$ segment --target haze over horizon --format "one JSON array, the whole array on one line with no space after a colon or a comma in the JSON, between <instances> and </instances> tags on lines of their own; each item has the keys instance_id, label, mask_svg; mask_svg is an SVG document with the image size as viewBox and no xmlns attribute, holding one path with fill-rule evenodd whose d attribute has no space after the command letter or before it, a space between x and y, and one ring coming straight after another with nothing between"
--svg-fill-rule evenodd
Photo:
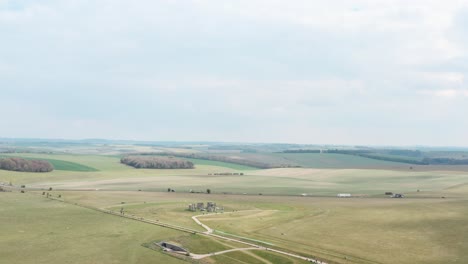
<instances>
[{"instance_id":1,"label":"haze over horizon","mask_svg":"<svg viewBox=\"0 0 468 264\"><path fill-rule=\"evenodd\" d=\"M331 1L201 1L140 1L138 5L128 1L56 1L20 1L0 0L0 110L3 114L0 129L0 138L56 138L73 139L94 138L160 141L286 142L307 144L468 146L468 88L466 79L468 72L468 1L379 0Z\"/></svg>"}]
</instances>

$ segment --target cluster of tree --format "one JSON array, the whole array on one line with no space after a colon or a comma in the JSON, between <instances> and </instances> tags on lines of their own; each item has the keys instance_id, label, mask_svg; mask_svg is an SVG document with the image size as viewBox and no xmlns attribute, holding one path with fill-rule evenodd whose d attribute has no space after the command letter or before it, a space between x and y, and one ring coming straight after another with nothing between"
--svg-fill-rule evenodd
<instances>
[{"instance_id":1,"label":"cluster of tree","mask_svg":"<svg viewBox=\"0 0 468 264\"><path fill-rule=\"evenodd\" d=\"M280 168L297 167L299 166L287 164L276 164L257 161L240 158L231 158L231 157L218 154L196 153L143 153L142 155L167 155L185 158L198 159L206 160L217 161L236 164L241 165L258 168L264 169L273 168Z\"/></svg>"},{"instance_id":2,"label":"cluster of tree","mask_svg":"<svg viewBox=\"0 0 468 264\"><path fill-rule=\"evenodd\" d=\"M194 165L192 162L170 156L127 156L122 158L121 159L121 163L137 168L163 169L193 169Z\"/></svg>"},{"instance_id":3,"label":"cluster of tree","mask_svg":"<svg viewBox=\"0 0 468 264\"><path fill-rule=\"evenodd\" d=\"M15 158L11 157L13 158L4 158L0 159L0 169L13 171L32 172L49 172L53 170L55 168L48 161L40 160L28 160L20 158Z\"/></svg>"},{"instance_id":4,"label":"cluster of tree","mask_svg":"<svg viewBox=\"0 0 468 264\"><path fill-rule=\"evenodd\" d=\"M418 157L422 155L420 151L406 150L378 150L378 152L373 151L369 150L353 150L331 149L323 150L322 149L322 153L326 153L339 154L360 156L362 157L379 160L395 162L411 164L420 165L429 165L428 161L408 158L404 157ZM312 149L297 149L295 150L286 150L282 153L320 153L320 150ZM397 157L381 155L379 154L388 154L396 156L405 156L403 157Z\"/></svg>"},{"instance_id":5,"label":"cluster of tree","mask_svg":"<svg viewBox=\"0 0 468 264\"><path fill-rule=\"evenodd\" d=\"M388 154L393 155L403 156L412 157L420 157L422 156L422 152L418 150L405 150L393 149L391 150L387 150Z\"/></svg>"},{"instance_id":6,"label":"cluster of tree","mask_svg":"<svg viewBox=\"0 0 468 264\"><path fill-rule=\"evenodd\" d=\"M368 153L372 153L372 151L368 150L357 150L339 149L329 149L324 151L324 152L338 154L356 155L364 154Z\"/></svg>"},{"instance_id":7,"label":"cluster of tree","mask_svg":"<svg viewBox=\"0 0 468 264\"><path fill-rule=\"evenodd\" d=\"M424 162L428 164L435 165L468 165L468 159L462 159L444 158L424 158L423 161Z\"/></svg>"},{"instance_id":8,"label":"cluster of tree","mask_svg":"<svg viewBox=\"0 0 468 264\"><path fill-rule=\"evenodd\" d=\"M293 149L291 150L285 150L281 152L283 153L321 153L321 151L316 149Z\"/></svg>"},{"instance_id":9,"label":"cluster of tree","mask_svg":"<svg viewBox=\"0 0 468 264\"><path fill-rule=\"evenodd\" d=\"M358 156L364 157L372 159L387 161L403 163L418 165L428 165L430 164L423 160L420 160L410 159L403 157L394 157L384 156L369 154L359 154Z\"/></svg>"}]
</instances>

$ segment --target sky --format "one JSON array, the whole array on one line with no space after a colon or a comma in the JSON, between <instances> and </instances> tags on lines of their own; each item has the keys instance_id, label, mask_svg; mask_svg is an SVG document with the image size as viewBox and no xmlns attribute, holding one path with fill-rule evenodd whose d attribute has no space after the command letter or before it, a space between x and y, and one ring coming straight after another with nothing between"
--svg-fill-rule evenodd
<instances>
[{"instance_id":1,"label":"sky","mask_svg":"<svg viewBox=\"0 0 468 264\"><path fill-rule=\"evenodd\" d=\"M468 146L468 0L246 0L144 0L134 1L112 0L0 0L0 137L78 139L95 138L162 141L274 142L322 144Z\"/></svg>"}]
</instances>

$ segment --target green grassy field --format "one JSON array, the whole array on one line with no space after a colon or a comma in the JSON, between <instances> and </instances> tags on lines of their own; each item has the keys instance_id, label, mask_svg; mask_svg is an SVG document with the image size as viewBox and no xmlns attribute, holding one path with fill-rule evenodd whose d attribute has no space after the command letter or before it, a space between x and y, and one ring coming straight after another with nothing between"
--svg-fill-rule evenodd
<instances>
[{"instance_id":1,"label":"green grassy field","mask_svg":"<svg viewBox=\"0 0 468 264\"><path fill-rule=\"evenodd\" d=\"M0 211L0 246L1 252L0 263L10 264L19 263L32 263L36 264L43 263L139 263L184 263L174 258L145 248L140 245L146 241L182 235L183 233L103 214L86 209L49 200L36 195L15 193L0 193L1 206Z\"/></svg>"},{"instance_id":2,"label":"green grassy field","mask_svg":"<svg viewBox=\"0 0 468 264\"><path fill-rule=\"evenodd\" d=\"M207 160L197 159L191 159L185 158L185 159L193 162L196 166L199 165L206 165L220 167L232 169L237 170L256 170L257 168L252 167L248 166L231 163L216 161Z\"/></svg>"},{"instance_id":3,"label":"green grassy field","mask_svg":"<svg viewBox=\"0 0 468 264\"><path fill-rule=\"evenodd\" d=\"M225 213L208 215L199 218L202 222L215 229L231 234L267 242L275 247L285 248L298 253L340 263L462 263L468 262L468 258L465 253L468 249L468 238L464 235L468 230L468 198L420 198L402 199L380 198L353 198L347 199L310 197L246 196L135 192L62 192L63 196L68 199L106 208L118 208L122 197L127 197L123 206L131 214L194 228L195 224L191 222L191 216L198 214L185 210L188 203L203 201L214 201L225 208ZM178 241L185 245L192 244L186 239ZM228 255L219 259L226 259Z\"/></svg>"},{"instance_id":4,"label":"green grassy field","mask_svg":"<svg viewBox=\"0 0 468 264\"><path fill-rule=\"evenodd\" d=\"M345 168L370 161L365 158L353 160L348 155L330 154L327 161L321 156L306 154L279 154L281 159L289 158L315 168L287 168L259 170L227 163L195 160L196 168L189 170L164 170L136 169L120 164L118 156L59 154L14 154L27 158L48 159L76 164L97 170L58 170L48 173L26 173L0 170L0 182L27 186L27 194L0 192L0 247L6 263L67 263L67 256L81 259L77 263L154 263L154 259L168 263L181 263L181 260L141 246L151 241L166 239L179 242L194 251L212 250L232 247L236 245L196 237L169 230L108 215L45 199L32 190L53 188L52 195L61 194L64 200L117 211L123 207L127 213L180 225L203 231L190 217L196 214L186 210L188 203L213 201L225 207L225 213L201 217L201 221L218 231L269 243L280 248L338 263L467 263L468 241L464 236L468 231L468 173L464 167L433 167L427 170L398 167L393 169L385 164L373 163L366 168ZM205 259L199 263L302 263L294 259L260 251L230 253ZM406 199L391 199L382 195L388 191L405 193ZM211 173L243 171L244 175L215 176ZM335 198L337 193L349 193L358 198L344 199ZM211 188L212 194L189 193L190 189L203 192ZM167 188L175 189L176 193L167 193ZM57 252L57 257L53 260L50 252ZM260 154L273 156L278 154Z\"/></svg>"},{"instance_id":5,"label":"green grassy field","mask_svg":"<svg viewBox=\"0 0 468 264\"><path fill-rule=\"evenodd\" d=\"M408 169L409 165L405 163L392 162L373 159L351 155L326 153L322 154L318 153L237 153L235 154L224 154L229 156L274 164L287 164L307 168L330 169L404 169Z\"/></svg>"},{"instance_id":6,"label":"green grassy field","mask_svg":"<svg viewBox=\"0 0 468 264\"><path fill-rule=\"evenodd\" d=\"M416 168L412 170L366 169L322 169L288 168L261 170L242 170L234 169L237 165L208 161L204 164L198 163L195 169L185 170L170 170L136 169L119 163L119 157L111 156L56 155L24 154L23 157L32 158L58 159L68 162L73 162L98 169L100 171L64 171L58 170L48 173L25 173L0 170L0 182L11 182L16 185L24 185L37 188L82 189L164 191L168 188L174 189L178 192L204 191L209 188L213 193L263 194L286 195L298 195L305 194L319 196L334 196L338 193L348 193L374 196L389 191L395 192L436 191L442 191L447 188L467 182L467 172L454 170L457 166L452 166L449 170L444 166L440 167L440 171L434 170L420 170ZM245 175L233 175L229 176L209 175L220 172L243 172Z\"/></svg>"}]
</instances>

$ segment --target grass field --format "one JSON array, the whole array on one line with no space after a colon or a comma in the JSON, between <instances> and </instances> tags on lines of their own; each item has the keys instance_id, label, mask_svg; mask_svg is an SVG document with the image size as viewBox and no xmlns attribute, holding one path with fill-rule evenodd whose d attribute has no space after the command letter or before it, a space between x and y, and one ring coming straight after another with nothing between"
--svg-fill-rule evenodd
<instances>
[{"instance_id":1,"label":"grass field","mask_svg":"<svg viewBox=\"0 0 468 264\"><path fill-rule=\"evenodd\" d=\"M216 161L207 160L197 159L192 159L184 158L186 159L193 162L196 166L199 165L205 165L221 167L237 170L256 170L257 168L252 167L248 166L231 163Z\"/></svg>"},{"instance_id":2,"label":"grass field","mask_svg":"<svg viewBox=\"0 0 468 264\"><path fill-rule=\"evenodd\" d=\"M330 169L404 169L408 169L409 165L404 163L393 162L378 160L357 156L351 155L326 153L322 154L318 153L237 153L229 155L234 158L241 158L274 164L287 164L307 168Z\"/></svg>"},{"instance_id":3,"label":"grass field","mask_svg":"<svg viewBox=\"0 0 468 264\"><path fill-rule=\"evenodd\" d=\"M127 213L204 231L190 217L197 214L186 210L188 203L213 201L225 207L225 213L200 217L201 221L218 231L267 243L305 255L337 263L467 263L468 241L465 235L468 231L468 171L463 167L434 167L427 170L402 168L392 169L384 164L372 163L373 168L340 168L358 164L364 160L340 160L353 156L330 154L330 159L319 162L324 157L307 154L279 154L281 159L290 158L316 168L287 168L259 170L227 163L195 160L196 168L189 170L164 170L136 169L120 164L118 156L59 154L14 154L26 158L49 159L96 169L95 171L58 170L48 173L26 173L0 170L0 182L46 189L53 187L52 195L61 194L64 200L117 211L123 207ZM0 192L0 247L4 263L67 263L67 255L76 260L81 255L79 263L154 263L154 259L168 263L182 263L185 261L141 246L151 241L167 239L178 242L196 252L230 248L236 245L196 237L158 227L132 221L45 199L29 188L25 194ZM302 263L292 258L260 251L230 253L204 259L199 263ZM388 191L405 193L406 199L391 199L382 194ZM244 175L215 176L211 173L243 171ZM348 193L361 198L341 199L335 198L337 193ZM204 192L209 187L213 194L189 194L190 189ZM176 193L167 193L167 188L175 189ZM53 260L50 252L57 252L57 257Z\"/></svg>"},{"instance_id":4,"label":"grass field","mask_svg":"<svg viewBox=\"0 0 468 264\"><path fill-rule=\"evenodd\" d=\"M468 249L468 238L464 235L468 230L468 198L423 198L401 199L379 198L354 198L349 199L308 197L247 196L185 194L139 192L123 193L115 192L63 192L63 196L68 199L106 208L118 208L122 206L132 214L194 228L195 224L191 223L191 216L197 214L185 210L188 203L200 201L214 201L225 207L225 213L209 215L199 218L204 223L213 228L224 232L267 242L277 247L286 248L306 255L343 263L467 263L468 257L465 253ZM127 197L124 205L118 205L123 197Z\"/></svg>"},{"instance_id":5,"label":"grass field","mask_svg":"<svg viewBox=\"0 0 468 264\"><path fill-rule=\"evenodd\" d=\"M1 200L0 215L0 246L1 252L0 263L4 264L25 263L37 264L42 263L126 263L183 263L183 262L158 252L148 250L140 245L146 241L182 235L182 233L166 229L99 213L86 209L53 201L31 194L9 193L0 193Z\"/></svg>"},{"instance_id":6,"label":"grass field","mask_svg":"<svg viewBox=\"0 0 468 264\"><path fill-rule=\"evenodd\" d=\"M64 171L58 170L48 173L29 173L5 171L0 170L0 182L10 182L14 184L40 188L81 189L163 191L173 187L177 192L204 191L209 188L215 193L220 193L292 195L299 195L303 194L324 196L334 196L338 193L350 193L358 195L380 195L387 191L409 193L419 190L426 192L441 192L446 188L467 182L467 173L463 171L456 171L454 165L447 171L445 166L440 167L441 171L433 170L420 170L416 168L412 170L366 169L326 169L288 168L261 170L240 170L245 168L241 166L221 162L203 161L197 164L195 169L185 170L168 170L136 169L120 164L119 157L110 156L57 155L23 154L28 158L40 158L61 160L95 168L100 171ZM220 172L243 172L244 175L221 176L217 175L208 175Z\"/></svg>"}]
</instances>

